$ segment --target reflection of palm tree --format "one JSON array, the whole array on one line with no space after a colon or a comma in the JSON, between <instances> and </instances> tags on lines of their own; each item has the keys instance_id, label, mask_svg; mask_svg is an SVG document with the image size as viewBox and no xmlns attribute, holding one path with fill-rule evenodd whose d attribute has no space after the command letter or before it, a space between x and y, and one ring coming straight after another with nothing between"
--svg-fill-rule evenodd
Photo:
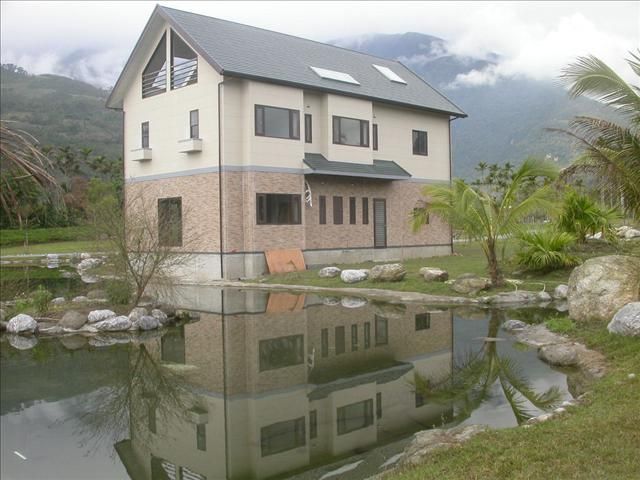
<instances>
[{"instance_id":1,"label":"reflection of palm tree","mask_svg":"<svg viewBox=\"0 0 640 480\"><path fill-rule=\"evenodd\" d=\"M456 366L451 376L432 385L425 379L416 374L415 386L418 393L437 402L456 403L461 410L457 416L459 422L469 417L474 410L490 397L493 385L498 383L519 425L534 415L526 407L527 401L539 410L548 410L556 405L562 397L558 387L554 386L541 393L536 393L514 360L499 356L495 339L503 319L503 313L499 311L492 311L489 323L488 334L483 348L477 353L468 355L463 362Z\"/></svg>"}]
</instances>

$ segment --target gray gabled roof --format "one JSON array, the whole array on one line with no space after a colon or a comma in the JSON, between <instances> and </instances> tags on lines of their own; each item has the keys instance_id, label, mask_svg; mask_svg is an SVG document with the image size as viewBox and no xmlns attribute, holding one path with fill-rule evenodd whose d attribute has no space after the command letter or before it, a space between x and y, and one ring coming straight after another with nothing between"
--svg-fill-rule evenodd
<instances>
[{"instance_id":1,"label":"gray gabled roof","mask_svg":"<svg viewBox=\"0 0 640 480\"><path fill-rule=\"evenodd\" d=\"M142 36L157 15L163 18L202 56L222 75L253 79L348 95L434 111L461 117L467 116L463 111L401 63L306 39L233 22L165 7L157 5ZM348 73L361 84L355 85L319 77L310 66ZM115 99L123 94L115 91L121 88L125 74L142 42L141 37L107 103L111 107L121 102ZM388 67L405 80L407 85L390 81L374 68L374 64Z\"/></svg>"},{"instance_id":2,"label":"gray gabled roof","mask_svg":"<svg viewBox=\"0 0 640 480\"><path fill-rule=\"evenodd\" d=\"M373 160L373 164L363 164L350 162L330 161L326 159L323 155L315 153L305 153L304 162L311 169L310 173L315 174L347 176L393 180L399 180L411 178L410 174L396 163L392 161L378 160Z\"/></svg>"}]
</instances>

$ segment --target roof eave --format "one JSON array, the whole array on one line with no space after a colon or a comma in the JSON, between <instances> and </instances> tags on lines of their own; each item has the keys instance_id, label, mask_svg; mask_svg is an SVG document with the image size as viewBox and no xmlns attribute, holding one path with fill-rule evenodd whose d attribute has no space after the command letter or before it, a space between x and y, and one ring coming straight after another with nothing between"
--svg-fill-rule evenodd
<instances>
[{"instance_id":1,"label":"roof eave","mask_svg":"<svg viewBox=\"0 0 640 480\"><path fill-rule=\"evenodd\" d=\"M332 89L329 87L323 87L267 77L226 70L222 74L226 76L260 81L268 83L290 86L307 90L325 92L345 96L364 99L399 106L427 111L435 113L447 115L465 119L468 115L462 111L456 112L432 108L420 105L386 99L369 95L360 94L352 92L347 92L343 90Z\"/></svg>"}]
</instances>

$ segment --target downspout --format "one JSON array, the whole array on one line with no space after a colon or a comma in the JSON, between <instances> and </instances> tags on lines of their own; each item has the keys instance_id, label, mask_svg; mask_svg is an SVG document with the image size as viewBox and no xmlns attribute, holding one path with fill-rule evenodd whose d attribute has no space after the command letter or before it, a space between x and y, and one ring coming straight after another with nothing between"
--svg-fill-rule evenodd
<instances>
[{"instance_id":1,"label":"downspout","mask_svg":"<svg viewBox=\"0 0 640 480\"><path fill-rule=\"evenodd\" d=\"M452 185L452 143L451 126L452 122L460 118L455 116L449 118L449 126L448 130L449 140L449 179L450 188ZM452 256L454 252L453 247L454 242L453 241L453 230L451 225L449 225L451 243L450 247Z\"/></svg>"},{"instance_id":2,"label":"downspout","mask_svg":"<svg viewBox=\"0 0 640 480\"><path fill-rule=\"evenodd\" d=\"M222 173L222 154L223 150L222 145L222 132L221 95L223 88L224 80L218 82L218 175L219 193L218 191L219 199L219 241L220 263L220 278L224 280L224 268L223 245L223 204Z\"/></svg>"}]
</instances>

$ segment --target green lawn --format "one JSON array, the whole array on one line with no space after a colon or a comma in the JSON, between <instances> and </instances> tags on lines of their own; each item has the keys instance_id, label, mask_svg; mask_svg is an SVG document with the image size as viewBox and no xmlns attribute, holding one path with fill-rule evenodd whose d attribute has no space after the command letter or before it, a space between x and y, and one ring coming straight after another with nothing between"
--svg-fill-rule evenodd
<instances>
[{"instance_id":1,"label":"green lawn","mask_svg":"<svg viewBox=\"0 0 640 480\"><path fill-rule=\"evenodd\" d=\"M78 226L74 227L63 227L41 228L20 230L18 229L0 229L0 248L23 245L28 238L28 244L35 244L84 240L93 240L95 237L95 230L90 226Z\"/></svg>"},{"instance_id":2,"label":"green lawn","mask_svg":"<svg viewBox=\"0 0 640 480\"><path fill-rule=\"evenodd\" d=\"M640 473L640 410L638 402L640 398L640 343L639 339L610 335L606 330L606 324L577 324L570 334L605 354L609 362L609 374L594 385L587 404L572 408L563 416L548 422L529 427L490 431L479 435L458 448L436 452L420 466L395 474L393 478L410 480L425 479L582 479L637 479ZM638 376L634 379L627 378L630 372Z\"/></svg>"},{"instance_id":3,"label":"green lawn","mask_svg":"<svg viewBox=\"0 0 640 480\"><path fill-rule=\"evenodd\" d=\"M22 245L17 246L5 247L0 248L0 256L8 256L30 254L66 253L83 252L89 252L106 251L109 245L104 241L79 240L77 241L71 241L55 242L30 245L26 247Z\"/></svg>"},{"instance_id":4,"label":"green lawn","mask_svg":"<svg viewBox=\"0 0 640 480\"><path fill-rule=\"evenodd\" d=\"M353 284L345 284L338 278L320 278L317 274L319 269L315 269L285 274L276 274L266 277L265 282L293 285L307 285L334 288L377 288L404 291L411 291L437 295L456 295L448 285L440 282L425 282L418 272L421 267L427 266L441 268L449 272L449 278L453 279L464 273L474 273L483 276L487 275L486 267L487 263L478 243L454 244L454 255L407 260L402 262L408 273L402 282L374 282L367 280ZM507 260L513 255L517 247L516 241L512 241L506 244L503 267L506 278L513 278L525 282L518 289L538 291L546 287L546 291L551 291L559 284L567 282L572 269L565 269L543 274L517 274L518 267ZM575 253L584 258L615 253L640 255L640 242L621 242L617 248L601 243L576 247ZM341 268L371 268L375 263L367 262L359 264L337 265ZM502 288L490 290L494 292L513 290L513 286L508 285Z\"/></svg>"}]
</instances>

